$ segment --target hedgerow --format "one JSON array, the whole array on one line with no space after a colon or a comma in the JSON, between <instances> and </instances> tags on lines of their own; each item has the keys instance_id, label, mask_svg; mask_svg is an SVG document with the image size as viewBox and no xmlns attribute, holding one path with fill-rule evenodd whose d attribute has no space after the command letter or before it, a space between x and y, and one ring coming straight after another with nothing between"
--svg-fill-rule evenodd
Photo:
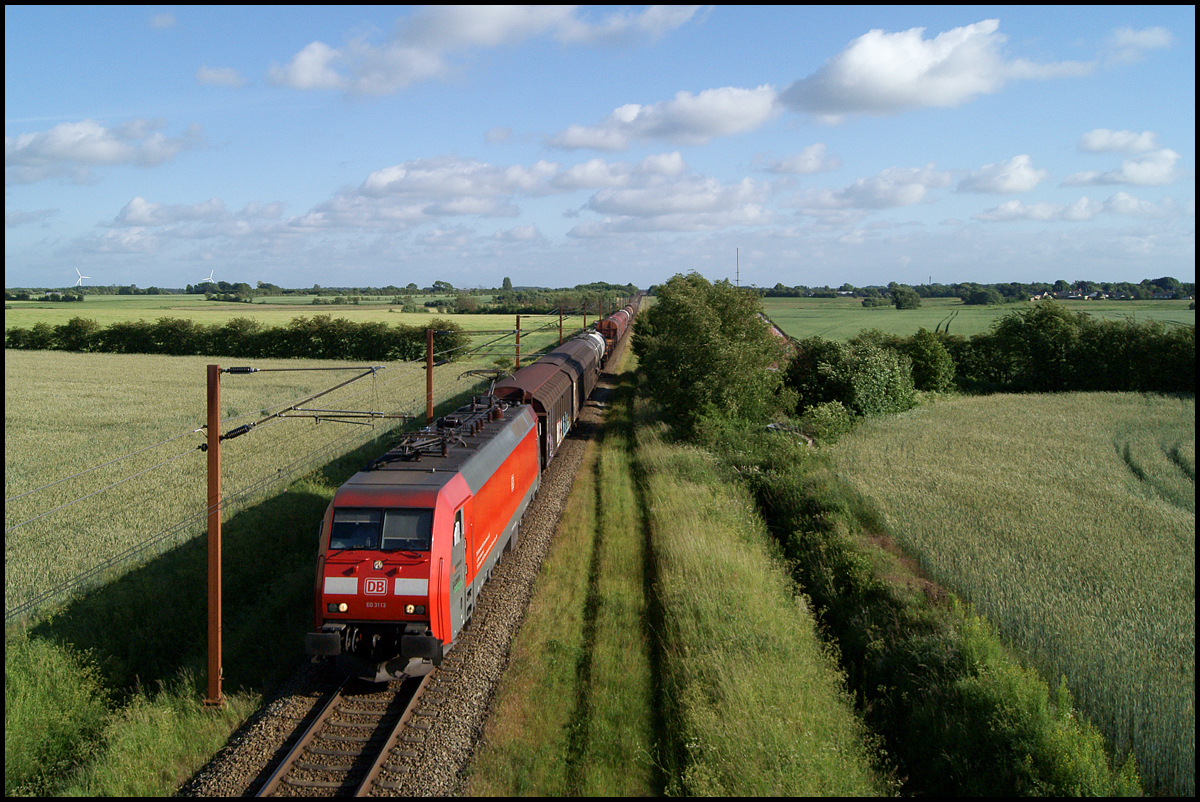
<instances>
[{"instance_id":1,"label":"hedgerow","mask_svg":"<svg viewBox=\"0 0 1200 802\"><path fill-rule=\"evenodd\" d=\"M459 324L435 317L425 326L389 325L379 322L358 322L326 315L294 318L287 326L267 328L254 319L236 318L222 324L203 325L188 319L163 317L155 321L121 321L104 328L95 321L77 316L60 326L38 323L29 330L13 326L5 331L5 348L36 350L58 350L84 352L163 354L174 355L217 355L247 358L295 358L360 360L413 361L425 357L428 327L434 329L434 350L439 359L452 359L470 340Z\"/></svg>"}]
</instances>

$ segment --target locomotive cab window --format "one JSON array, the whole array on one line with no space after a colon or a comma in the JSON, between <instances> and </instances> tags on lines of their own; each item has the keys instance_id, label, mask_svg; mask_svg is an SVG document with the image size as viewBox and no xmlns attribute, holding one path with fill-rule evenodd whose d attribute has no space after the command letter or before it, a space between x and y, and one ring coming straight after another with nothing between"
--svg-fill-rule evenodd
<instances>
[{"instance_id":1,"label":"locomotive cab window","mask_svg":"<svg viewBox=\"0 0 1200 802\"><path fill-rule=\"evenodd\" d=\"M391 509L385 510L335 509L329 547L334 550L405 550L425 552L430 551L433 509Z\"/></svg>"},{"instance_id":2,"label":"locomotive cab window","mask_svg":"<svg viewBox=\"0 0 1200 802\"><path fill-rule=\"evenodd\" d=\"M385 511L382 550L393 550L398 549L425 552L430 550L433 514L433 509L398 509Z\"/></svg>"}]
</instances>

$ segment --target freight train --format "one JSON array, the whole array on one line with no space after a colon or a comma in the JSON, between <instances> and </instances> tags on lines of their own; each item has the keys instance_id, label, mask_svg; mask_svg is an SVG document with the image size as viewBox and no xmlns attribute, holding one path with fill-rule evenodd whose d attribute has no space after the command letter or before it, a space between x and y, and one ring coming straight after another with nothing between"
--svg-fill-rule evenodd
<instances>
[{"instance_id":1,"label":"freight train","mask_svg":"<svg viewBox=\"0 0 1200 802\"><path fill-rule=\"evenodd\" d=\"M376 682L426 675L440 662L471 618L480 594L503 554L516 548L521 518L539 489L541 477L574 424L598 380L601 368L629 327L639 306L637 299L598 323L595 327L494 384L489 394L472 398L472 402L419 431L403 433L394 447L340 486L322 519L315 585L315 628L305 638L305 651L315 659L336 658L345 672Z\"/></svg>"}]
</instances>

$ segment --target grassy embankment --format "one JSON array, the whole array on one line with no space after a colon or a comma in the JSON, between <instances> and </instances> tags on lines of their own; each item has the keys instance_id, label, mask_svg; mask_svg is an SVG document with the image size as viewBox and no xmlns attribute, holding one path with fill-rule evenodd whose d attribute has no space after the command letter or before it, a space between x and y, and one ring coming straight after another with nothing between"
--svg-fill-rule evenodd
<instances>
[{"instance_id":1,"label":"grassy embankment","mask_svg":"<svg viewBox=\"0 0 1200 802\"><path fill-rule=\"evenodd\" d=\"M885 788L871 768L870 739L854 716L835 666L814 632L813 617L797 598L746 493L723 479L705 452L663 441L661 423L640 418L627 386L615 392L605 432L588 458L545 564L471 775L470 792L480 795L642 795L649 794L758 795L874 794Z\"/></svg>"},{"instance_id":2,"label":"grassy embankment","mask_svg":"<svg viewBox=\"0 0 1200 802\"><path fill-rule=\"evenodd\" d=\"M1065 676L1079 707L1106 735L1119 755L1133 750L1148 790L1175 795L1194 795L1195 695L1195 398L1092 393L952 399L896 417L870 421L833 450L837 474L883 511L887 530L933 579L964 597L1048 677Z\"/></svg>"}]
</instances>

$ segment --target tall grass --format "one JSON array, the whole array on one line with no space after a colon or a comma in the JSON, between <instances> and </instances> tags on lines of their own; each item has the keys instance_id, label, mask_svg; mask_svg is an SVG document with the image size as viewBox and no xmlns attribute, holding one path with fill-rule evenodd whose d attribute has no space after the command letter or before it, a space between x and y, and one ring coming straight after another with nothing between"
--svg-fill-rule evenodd
<instances>
[{"instance_id":1,"label":"tall grass","mask_svg":"<svg viewBox=\"0 0 1200 802\"><path fill-rule=\"evenodd\" d=\"M193 682L186 674L150 693L140 689L118 706L92 659L68 647L14 629L5 631L5 796L158 796L175 788L218 750L238 723L256 707L260 698L252 693L231 693L222 709L206 709L198 703Z\"/></svg>"},{"instance_id":2,"label":"tall grass","mask_svg":"<svg viewBox=\"0 0 1200 802\"><path fill-rule=\"evenodd\" d=\"M45 641L30 641L21 634L5 632L5 796L38 795L53 787L60 777L70 772L87 759L91 744L106 725L109 699L99 671L85 656Z\"/></svg>"},{"instance_id":3,"label":"tall grass","mask_svg":"<svg viewBox=\"0 0 1200 802\"><path fill-rule=\"evenodd\" d=\"M656 568L656 586L663 617L663 661L666 691L672 700L673 725L682 746L682 763L669 791L689 795L868 795L887 790L871 767L873 750L864 728L855 716L840 673L815 633L814 618L792 584L746 491L724 481L710 454L699 449L665 442L662 427L643 424L638 429L638 458L644 482Z\"/></svg>"},{"instance_id":4,"label":"tall grass","mask_svg":"<svg viewBox=\"0 0 1200 802\"><path fill-rule=\"evenodd\" d=\"M1117 394L1062 394L1041 396L996 396L945 401L894 418L869 421L833 450L839 475L883 510L889 531L935 580L962 595L1049 676L1065 675L1081 710L1101 728L1119 755L1133 750L1147 787L1164 793L1194 795L1195 606L1194 399Z\"/></svg>"}]
</instances>

